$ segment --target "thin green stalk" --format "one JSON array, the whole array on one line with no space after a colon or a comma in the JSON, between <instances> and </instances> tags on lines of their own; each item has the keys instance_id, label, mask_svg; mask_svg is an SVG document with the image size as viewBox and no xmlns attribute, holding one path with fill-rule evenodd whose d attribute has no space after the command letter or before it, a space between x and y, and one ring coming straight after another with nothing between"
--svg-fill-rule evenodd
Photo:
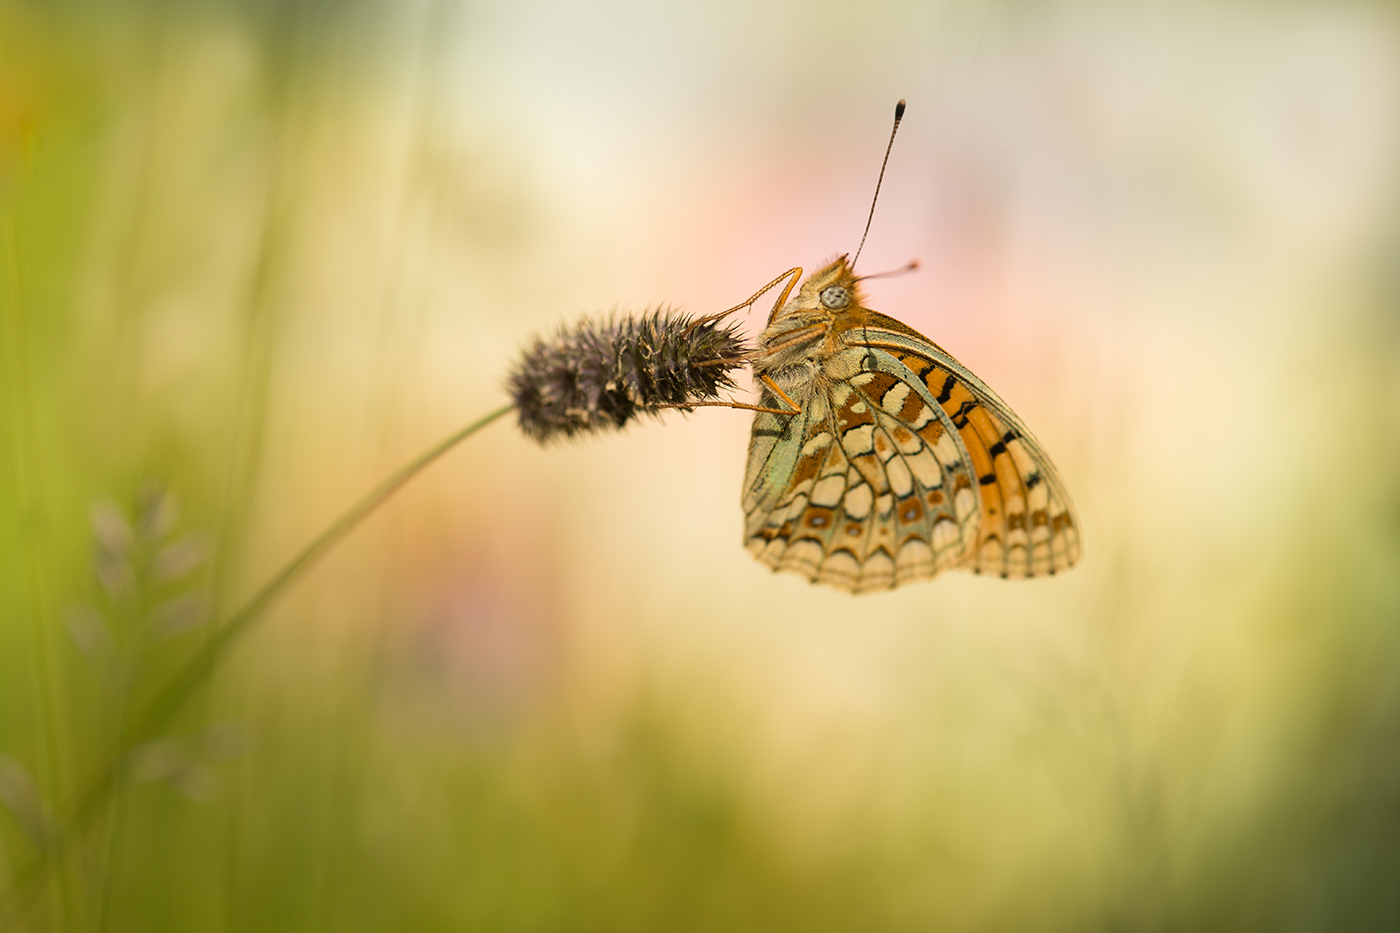
<instances>
[{"instance_id":1,"label":"thin green stalk","mask_svg":"<svg viewBox=\"0 0 1400 933\"><path fill-rule=\"evenodd\" d=\"M215 633L169 682L137 719L132 730L133 744L148 738L170 721L190 696L207 678L230 643L250 626L283 590L412 478L467 437L511 411L514 406L506 405L468 425L429 449L386 479L351 507L288 563L247 602L220 626Z\"/></svg>"},{"instance_id":2,"label":"thin green stalk","mask_svg":"<svg viewBox=\"0 0 1400 933\"><path fill-rule=\"evenodd\" d=\"M419 455L379 484L346 511L296 555L220 626L133 721L122 749L103 768L74 813L48 849L42 853L20 879L20 899L25 901L33 883L41 877L44 866L59 859L74 837L81 834L96 815L108 794L114 790L121 765L129 749L148 739L169 723L202 684L206 683L226 649L258 619L279 595L404 485L462 441L513 410L514 405L506 405L469 424Z\"/></svg>"},{"instance_id":3,"label":"thin green stalk","mask_svg":"<svg viewBox=\"0 0 1400 933\"><path fill-rule=\"evenodd\" d=\"M118 602L115 608L118 638L117 684L113 752L111 757L113 778L110 794L111 808L104 849L100 863L96 928L99 933L109 930L119 870L119 859L127 805L124 792L128 779L126 764L132 744L130 733L133 694L139 681L143 657L148 646L147 635L150 629L149 607L151 600L145 572L138 571L133 576L134 593L130 602Z\"/></svg>"},{"instance_id":4,"label":"thin green stalk","mask_svg":"<svg viewBox=\"0 0 1400 933\"><path fill-rule=\"evenodd\" d=\"M49 543L46 532L41 445L36 441L33 422L35 407L30 361L27 311L21 279L22 264L19 219L8 209L0 219L0 368L4 375L3 394L8 397L9 442L13 452L14 502L16 508L19 562L13 571L22 578L23 605L29 626L29 643L34 673L33 697L37 721L38 775L54 799L62 799L67 778L63 766L56 676L48 642L52 603L48 587ZM72 900L66 879L60 877L56 908L62 924L69 924L73 915Z\"/></svg>"},{"instance_id":5,"label":"thin green stalk","mask_svg":"<svg viewBox=\"0 0 1400 933\"><path fill-rule=\"evenodd\" d=\"M123 795L123 786L126 782L124 765L130 744L128 731L130 700L130 684L123 683L119 694L117 714L117 739L112 759L112 812L102 863L99 896L97 928L100 933L105 933L110 927L111 907L115 891L119 849L125 814Z\"/></svg>"}]
</instances>

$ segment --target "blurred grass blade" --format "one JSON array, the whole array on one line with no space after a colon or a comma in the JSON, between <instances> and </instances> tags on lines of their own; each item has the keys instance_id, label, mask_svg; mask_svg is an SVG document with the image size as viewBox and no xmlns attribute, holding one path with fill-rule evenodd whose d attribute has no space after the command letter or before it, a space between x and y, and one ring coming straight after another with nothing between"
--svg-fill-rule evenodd
<instances>
[{"instance_id":1,"label":"blurred grass blade","mask_svg":"<svg viewBox=\"0 0 1400 933\"><path fill-rule=\"evenodd\" d=\"M40 798L36 786L25 768L11 757L0 754L0 802L35 847L42 851L48 848L53 837L52 823Z\"/></svg>"}]
</instances>

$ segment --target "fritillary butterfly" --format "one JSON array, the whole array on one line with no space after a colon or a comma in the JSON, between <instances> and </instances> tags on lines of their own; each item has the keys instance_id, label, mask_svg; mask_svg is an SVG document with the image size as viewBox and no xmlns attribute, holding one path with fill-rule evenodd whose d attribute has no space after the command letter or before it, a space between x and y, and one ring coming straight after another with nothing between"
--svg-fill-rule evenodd
<instances>
[{"instance_id":1,"label":"fritillary butterfly","mask_svg":"<svg viewBox=\"0 0 1400 933\"><path fill-rule=\"evenodd\" d=\"M754 416L743 494L746 548L767 566L856 593L894 588L956 567L1012 579L1054 574L1074 566L1081 554L1080 529L1066 487L1050 459L1016 414L981 380L931 340L897 320L868 308L852 263L845 254L802 281L794 298L786 300L803 271L793 268L772 283L788 280L759 338L752 369L761 387L760 410Z\"/></svg>"}]
</instances>

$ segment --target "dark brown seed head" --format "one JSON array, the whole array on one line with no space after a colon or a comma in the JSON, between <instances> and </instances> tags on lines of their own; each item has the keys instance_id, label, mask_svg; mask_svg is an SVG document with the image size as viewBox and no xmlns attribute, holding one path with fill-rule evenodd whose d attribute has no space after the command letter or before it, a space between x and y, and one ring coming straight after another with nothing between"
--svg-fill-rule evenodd
<instances>
[{"instance_id":1,"label":"dark brown seed head","mask_svg":"<svg viewBox=\"0 0 1400 933\"><path fill-rule=\"evenodd\" d=\"M730 372L748 363L748 350L737 332L738 324L723 324L715 317L698 319L663 308L643 315L584 320L560 328L552 337L535 339L511 370L507 382L523 432L540 442L602 430L619 429L640 414L659 415L665 408L718 399L719 391L736 387Z\"/></svg>"}]
</instances>

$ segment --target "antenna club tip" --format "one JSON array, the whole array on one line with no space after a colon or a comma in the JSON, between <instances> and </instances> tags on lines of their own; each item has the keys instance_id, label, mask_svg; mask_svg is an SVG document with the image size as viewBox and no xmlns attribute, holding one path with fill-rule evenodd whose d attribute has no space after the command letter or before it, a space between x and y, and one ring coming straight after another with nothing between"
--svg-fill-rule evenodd
<instances>
[{"instance_id":1,"label":"antenna club tip","mask_svg":"<svg viewBox=\"0 0 1400 933\"><path fill-rule=\"evenodd\" d=\"M895 113L895 119L897 123L903 117L906 107L906 102L904 99L900 99L896 104Z\"/></svg>"}]
</instances>

